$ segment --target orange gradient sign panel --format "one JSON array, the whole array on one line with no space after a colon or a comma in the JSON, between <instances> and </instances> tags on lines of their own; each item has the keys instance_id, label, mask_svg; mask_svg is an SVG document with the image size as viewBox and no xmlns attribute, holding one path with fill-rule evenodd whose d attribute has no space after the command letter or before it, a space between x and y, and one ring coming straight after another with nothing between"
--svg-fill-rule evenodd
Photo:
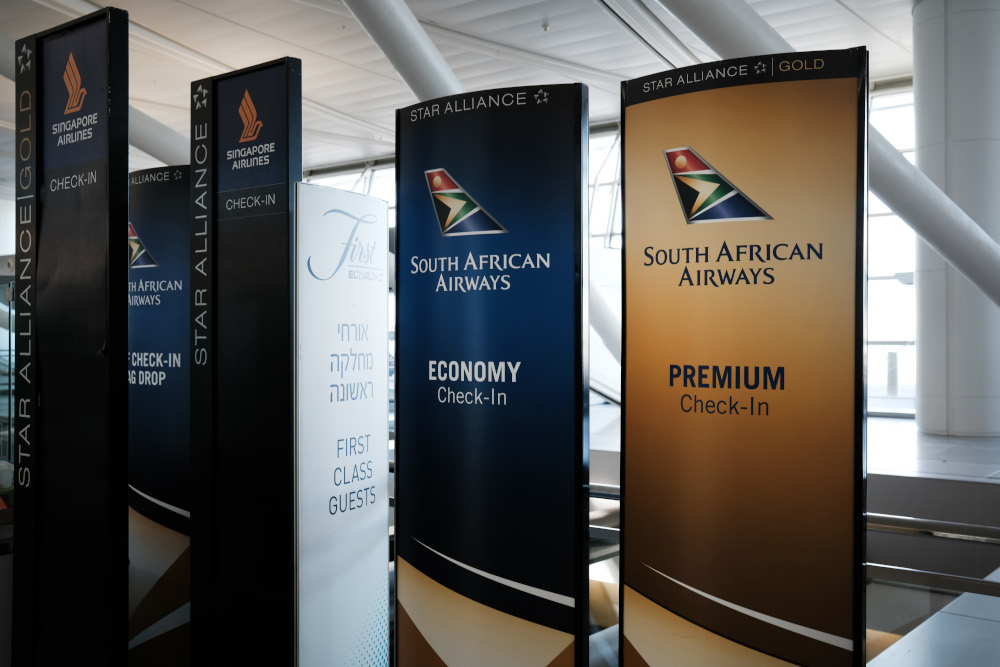
<instances>
[{"instance_id":1,"label":"orange gradient sign panel","mask_svg":"<svg viewBox=\"0 0 1000 667\"><path fill-rule=\"evenodd\" d=\"M864 54L863 50L741 59L677 70L626 83L624 144L625 290L623 657L626 665L667 664L678 655L671 623L694 624L707 638L701 659L753 665L770 656L804 665L851 665L862 654L860 536L862 513L861 347L864 167Z\"/></svg>"}]
</instances>

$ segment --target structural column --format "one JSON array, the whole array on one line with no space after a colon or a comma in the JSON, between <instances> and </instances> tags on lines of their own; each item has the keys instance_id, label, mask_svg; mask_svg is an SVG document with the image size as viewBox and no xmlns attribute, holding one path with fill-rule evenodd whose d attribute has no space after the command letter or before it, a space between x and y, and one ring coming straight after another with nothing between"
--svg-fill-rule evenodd
<instances>
[{"instance_id":1,"label":"structural column","mask_svg":"<svg viewBox=\"0 0 1000 667\"><path fill-rule=\"evenodd\" d=\"M917 166L995 240L1000 239L1000 67L1000 0L915 0L913 13L914 45L914 72ZM958 436L1000 435L1000 308L922 241L918 241L916 282L917 296L917 425L924 432Z\"/></svg>"}]
</instances>

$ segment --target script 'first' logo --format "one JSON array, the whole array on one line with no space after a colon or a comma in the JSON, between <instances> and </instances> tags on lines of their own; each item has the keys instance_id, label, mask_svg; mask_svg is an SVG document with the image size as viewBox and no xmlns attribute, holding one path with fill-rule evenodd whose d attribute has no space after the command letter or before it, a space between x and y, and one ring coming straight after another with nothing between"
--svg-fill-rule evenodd
<instances>
[{"instance_id":1,"label":"script 'first' logo","mask_svg":"<svg viewBox=\"0 0 1000 667\"><path fill-rule=\"evenodd\" d=\"M257 111L248 91L246 89L239 108L240 117L243 123L243 130L238 143L243 143L256 140L262 128L262 121L257 119Z\"/></svg>"},{"instance_id":2,"label":"script 'first' logo","mask_svg":"<svg viewBox=\"0 0 1000 667\"><path fill-rule=\"evenodd\" d=\"M87 93L86 89L82 87L82 78L72 53L71 51L63 76L63 79L68 92L68 98L64 113L66 115L79 111L82 107Z\"/></svg>"},{"instance_id":3,"label":"script 'first' logo","mask_svg":"<svg viewBox=\"0 0 1000 667\"><path fill-rule=\"evenodd\" d=\"M437 216L442 236L452 236L505 233L509 231L499 223L483 208L442 168L424 171Z\"/></svg>"},{"instance_id":4,"label":"script 'first' logo","mask_svg":"<svg viewBox=\"0 0 1000 667\"><path fill-rule=\"evenodd\" d=\"M664 150L666 161L671 173L673 183L687 223L717 222L773 219L768 214L708 163L690 147Z\"/></svg>"},{"instance_id":5,"label":"script 'first' logo","mask_svg":"<svg viewBox=\"0 0 1000 667\"><path fill-rule=\"evenodd\" d=\"M129 264L130 268L146 268L157 267L158 264L141 241L132 224L133 223L129 223Z\"/></svg>"},{"instance_id":6,"label":"script 'first' logo","mask_svg":"<svg viewBox=\"0 0 1000 667\"><path fill-rule=\"evenodd\" d=\"M322 213L324 217L331 214L336 214L354 222L349 234L338 263L330 275L323 277L316 274L312 266L312 254L307 259L306 267L309 273L318 280L323 281L329 280L335 276L346 262L350 262L349 266L354 266L358 268L367 268L375 263L376 242L365 243L360 240L358 232L360 225L377 224L378 218L372 214L358 216L341 209L332 209Z\"/></svg>"}]
</instances>

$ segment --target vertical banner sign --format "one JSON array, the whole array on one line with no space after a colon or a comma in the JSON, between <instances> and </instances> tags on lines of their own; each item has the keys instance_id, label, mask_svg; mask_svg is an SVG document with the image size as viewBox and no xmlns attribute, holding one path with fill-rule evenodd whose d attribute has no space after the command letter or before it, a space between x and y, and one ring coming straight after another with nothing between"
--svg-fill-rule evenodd
<instances>
[{"instance_id":1,"label":"vertical banner sign","mask_svg":"<svg viewBox=\"0 0 1000 667\"><path fill-rule=\"evenodd\" d=\"M107 9L16 42L16 198L17 270L16 274L15 489L17 524L13 604L13 663L20 665L63 664L66 646L86 647L89 661L110 665L124 664L126 655L127 552L126 485L127 386L124 381L127 319L125 298L127 264L112 260L127 222L128 45L126 12Z\"/></svg>"},{"instance_id":2,"label":"vertical banner sign","mask_svg":"<svg viewBox=\"0 0 1000 667\"><path fill-rule=\"evenodd\" d=\"M190 663L186 606L190 601L190 450L189 349L190 327L189 266L190 254L188 165L143 170L129 175L128 345L129 415L128 487L129 519L129 655L132 662L148 662L147 654L176 665Z\"/></svg>"},{"instance_id":3,"label":"vertical banner sign","mask_svg":"<svg viewBox=\"0 0 1000 667\"><path fill-rule=\"evenodd\" d=\"M396 634L399 665L584 665L588 663L587 515L586 222L587 91L582 84L480 91L426 102L397 111L397 377Z\"/></svg>"},{"instance_id":4,"label":"vertical banner sign","mask_svg":"<svg viewBox=\"0 0 1000 667\"><path fill-rule=\"evenodd\" d=\"M192 584L192 656L200 662L287 664L294 654L294 604L293 273L293 186L301 177L301 62L290 58L192 83L191 96L191 302Z\"/></svg>"},{"instance_id":5,"label":"vertical banner sign","mask_svg":"<svg viewBox=\"0 0 1000 667\"><path fill-rule=\"evenodd\" d=\"M658 74L623 83L624 251L625 306L622 649L623 665L667 665L678 655L690 655L696 664L761 664L769 658L810 666L861 665L864 661L864 471L863 412L864 220L866 184L867 53L861 48L841 51L770 55L711 63Z\"/></svg>"},{"instance_id":6,"label":"vertical banner sign","mask_svg":"<svg viewBox=\"0 0 1000 667\"><path fill-rule=\"evenodd\" d=\"M296 503L298 665L357 665L389 667L388 578L388 339L387 204L381 200L354 193L298 184L296 204L296 424L297 476Z\"/></svg>"},{"instance_id":7,"label":"vertical banner sign","mask_svg":"<svg viewBox=\"0 0 1000 667\"><path fill-rule=\"evenodd\" d=\"M128 365L129 391L129 505L151 520L187 535L190 514L189 387L188 347L189 341L189 296L185 284L189 281L188 170L187 165L144 170L130 174L128 316L129 343Z\"/></svg>"}]
</instances>

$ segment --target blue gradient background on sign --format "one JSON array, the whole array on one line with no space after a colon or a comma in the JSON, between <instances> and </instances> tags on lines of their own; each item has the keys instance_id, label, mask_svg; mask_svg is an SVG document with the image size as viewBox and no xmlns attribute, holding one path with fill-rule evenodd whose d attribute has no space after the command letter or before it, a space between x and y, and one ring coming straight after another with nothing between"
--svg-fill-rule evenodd
<instances>
[{"instance_id":1,"label":"blue gradient background on sign","mask_svg":"<svg viewBox=\"0 0 1000 667\"><path fill-rule=\"evenodd\" d=\"M180 353L182 361L181 368L153 368L133 367L130 354L129 370L166 371L165 383L158 386L132 384L129 389L129 483L143 493L167 504L186 510L190 510L190 432L189 376L190 296L189 292L190 260L188 212L188 169L187 165L133 172L134 178L166 171L172 180L164 182L149 182L130 186L130 218L137 235L159 266L129 269L129 282L152 280L182 281L183 291L160 291L160 305L129 306L129 352L145 352ZM130 292L130 296L150 295L156 292Z\"/></svg>"},{"instance_id":2,"label":"blue gradient background on sign","mask_svg":"<svg viewBox=\"0 0 1000 667\"><path fill-rule=\"evenodd\" d=\"M398 552L403 559L462 594L477 600L481 579L462 576L443 582L434 557L415 539L459 561L499 576L565 596L575 595L575 490L578 453L576 381L581 355L572 341L577 340L575 308L579 215L581 131L574 103L578 87L553 86L546 105L536 105L531 88L521 108L457 113L410 124L408 111L401 112L398 158L398 350L397 369ZM446 277L493 273L461 270L469 254L551 253L551 268L510 271L510 291L434 292L440 273L411 274L411 258L459 257L459 272L445 272ZM521 361L516 384L499 384L482 383L479 388L507 392L507 407L440 404L436 398L439 385L470 391L477 383L428 381L428 360ZM510 233L442 237L423 171L442 167ZM515 595L503 611L524 617L530 607L545 607L539 598ZM573 633L572 622L560 611L544 624Z\"/></svg>"}]
</instances>

